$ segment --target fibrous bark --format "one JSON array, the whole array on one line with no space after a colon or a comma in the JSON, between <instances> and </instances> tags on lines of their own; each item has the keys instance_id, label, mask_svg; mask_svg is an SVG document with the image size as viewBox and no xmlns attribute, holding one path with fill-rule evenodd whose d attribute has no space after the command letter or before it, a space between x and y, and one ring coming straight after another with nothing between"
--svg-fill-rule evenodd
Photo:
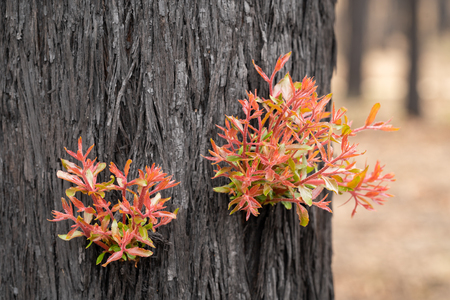
<instances>
[{"instance_id":1,"label":"fibrous bark","mask_svg":"<svg viewBox=\"0 0 450 300\"><path fill-rule=\"evenodd\" d=\"M261 97L269 91L252 66L252 59L265 70L271 70L278 56L293 50L292 58L283 69L299 80L306 75L316 77L320 95L329 92L336 51L334 36L334 0L272 1L115 1L77 1L9 0L0 2L0 125L0 233L0 294L7 299L333 299L331 266L331 214L312 209L310 226L301 229L294 211L286 211L281 205L263 209L261 215L246 222L241 213L228 216L226 196L213 193L212 188L225 182L212 181L212 166L199 155L207 155L210 137L217 138L216 124L224 124L224 114L235 115L240 113L238 99L245 97L245 91L257 89ZM56 171L62 168L58 158L69 158L63 148L75 149L78 136L83 136L84 147L96 143L92 157L122 166L129 157L133 162L130 173L134 174L145 165L159 164L181 184L162 196L173 197L169 209L180 208L177 220L159 231L167 241L157 242L154 256L140 261L136 269L132 263L116 262L105 268L95 265L95 259L102 250L94 246L86 250L86 241L81 238L66 242L57 238L57 233L66 233L71 224L67 222L50 223L52 209L61 210L61 198L68 185L56 177Z\"/></svg>"}]
</instances>

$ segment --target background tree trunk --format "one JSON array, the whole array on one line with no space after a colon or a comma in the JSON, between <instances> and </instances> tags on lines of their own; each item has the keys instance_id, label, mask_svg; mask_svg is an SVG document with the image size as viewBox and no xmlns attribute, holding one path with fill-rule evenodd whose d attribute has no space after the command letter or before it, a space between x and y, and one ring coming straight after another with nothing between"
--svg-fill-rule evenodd
<instances>
[{"instance_id":1,"label":"background tree trunk","mask_svg":"<svg viewBox=\"0 0 450 300\"><path fill-rule=\"evenodd\" d=\"M364 51L366 28L368 13L369 0L349 0L348 6L349 10L350 26L350 44L347 52L348 68L348 91L347 93L349 97L357 97L361 95L362 67L362 60Z\"/></svg>"},{"instance_id":2,"label":"background tree trunk","mask_svg":"<svg viewBox=\"0 0 450 300\"><path fill-rule=\"evenodd\" d=\"M408 93L406 107L409 115L420 117L421 113L420 98L418 92L419 63L420 49L419 41L418 20L418 7L419 3L418 0L405 0L404 4L407 12L408 20L408 24L407 33L409 44L409 57L410 67L408 79Z\"/></svg>"},{"instance_id":3,"label":"background tree trunk","mask_svg":"<svg viewBox=\"0 0 450 300\"><path fill-rule=\"evenodd\" d=\"M248 1L115 1L80 1L9 0L0 2L0 117L0 215L0 294L6 299L333 299L333 287L331 264L331 214L312 209L310 225L301 229L294 211L287 211L280 205L263 209L259 217L246 222L242 213L228 216L227 197L213 192L211 188L225 183L218 180L212 181L213 171L208 161L202 158L210 147L209 138L217 138L215 124L224 124L224 114L235 115L241 113L237 99L245 98L245 91L257 89L260 96L267 95L268 89L253 68L252 59L266 71L271 71L279 55L294 51L284 70L298 80L307 75L315 77L321 94L328 93L336 54L334 34L334 0ZM132 263L115 262L105 268L95 265L95 259L101 251L97 246L85 250L87 243L81 238L66 242L56 236L69 230L70 222L48 223L53 209L61 210L61 198L68 185L56 177L56 171L62 168L59 158L69 158L63 148L75 149L78 136L83 136L84 147L96 143L92 156L108 163L112 160L122 168L129 157L134 161L130 173L136 174L138 168L156 163L182 183L162 196L173 196L169 209L180 208L177 220L158 231L169 241L156 243L155 256L140 261L136 269Z\"/></svg>"}]
</instances>

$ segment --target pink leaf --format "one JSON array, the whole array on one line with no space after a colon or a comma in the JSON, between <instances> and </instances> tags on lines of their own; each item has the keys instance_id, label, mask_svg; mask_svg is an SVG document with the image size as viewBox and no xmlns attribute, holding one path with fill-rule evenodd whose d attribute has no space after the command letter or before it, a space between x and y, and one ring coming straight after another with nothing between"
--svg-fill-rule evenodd
<instances>
[{"instance_id":1,"label":"pink leaf","mask_svg":"<svg viewBox=\"0 0 450 300\"><path fill-rule=\"evenodd\" d=\"M114 261L118 260L122 257L123 253L123 250L116 252L109 257L105 264L101 265L104 267L105 267L110 263Z\"/></svg>"}]
</instances>

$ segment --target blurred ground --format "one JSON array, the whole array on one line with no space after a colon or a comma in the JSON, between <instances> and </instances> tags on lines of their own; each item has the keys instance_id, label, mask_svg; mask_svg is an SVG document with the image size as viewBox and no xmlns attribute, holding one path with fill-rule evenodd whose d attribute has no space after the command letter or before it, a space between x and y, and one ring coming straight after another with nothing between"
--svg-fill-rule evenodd
<instances>
[{"instance_id":1,"label":"blurred ground","mask_svg":"<svg viewBox=\"0 0 450 300\"><path fill-rule=\"evenodd\" d=\"M374 103L382 103L377 120L383 121L393 117L392 124L402 129L397 132L363 132L352 140L368 152L358 160L362 166L367 161L372 167L378 158L386 167L386 172L395 172L397 181L390 184L393 195L384 206L376 206L376 213L361 209L351 218L352 203L338 207L349 198L342 195L334 198L333 241L334 252L333 263L336 300L366 299L420 299L439 300L450 299L450 195L449 191L450 119L450 35L429 38L427 44L421 47L419 93L421 98L424 115L421 119L408 118L404 108L406 99L408 63L404 37L395 35L384 47L369 49L364 57L363 94L359 99L346 99L346 63L344 57L339 55L337 72L333 80L333 98L337 107L346 106L349 116L359 128L363 123Z\"/></svg>"}]
</instances>

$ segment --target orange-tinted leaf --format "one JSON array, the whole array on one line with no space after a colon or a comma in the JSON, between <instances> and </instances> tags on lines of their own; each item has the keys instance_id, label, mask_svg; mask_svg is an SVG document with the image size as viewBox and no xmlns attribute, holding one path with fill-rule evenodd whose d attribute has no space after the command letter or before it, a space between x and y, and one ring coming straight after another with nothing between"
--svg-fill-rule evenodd
<instances>
[{"instance_id":1,"label":"orange-tinted leaf","mask_svg":"<svg viewBox=\"0 0 450 300\"><path fill-rule=\"evenodd\" d=\"M93 148L94 146L95 145L91 145L90 147L86 152L83 157L85 160L86 158L89 154Z\"/></svg>"},{"instance_id":2,"label":"orange-tinted leaf","mask_svg":"<svg viewBox=\"0 0 450 300\"><path fill-rule=\"evenodd\" d=\"M254 60L252 60L253 63L255 68L259 74L266 82L270 82L270 80L267 75L263 72L261 68L255 64Z\"/></svg>"},{"instance_id":3,"label":"orange-tinted leaf","mask_svg":"<svg viewBox=\"0 0 450 300\"><path fill-rule=\"evenodd\" d=\"M284 56L279 58L276 64L275 68L275 72L278 72L284 65L289 59L292 53L293 52L290 52L284 55Z\"/></svg>"},{"instance_id":4,"label":"orange-tinted leaf","mask_svg":"<svg viewBox=\"0 0 450 300\"><path fill-rule=\"evenodd\" d=\"M84 234L82 232L78 231L74 230L76 231L71 231L71 235L69 231L69 234L62 235L58 235L58 237L66 241L68 241L74 238L84 236Z\"/></svg>"},{"instance_id":5,"label":"orange-tinted leaf","mask_svg":"<svg viewBox=\"0 0 450 300\"><path fill-rule=\"evenodd\" d=\"M385 125L381 127L381 130L384 131L397 131L401 128L396 128L391 126L393 125Z\"/></svg>"},{"instance_id":6,"label":"orange-tinted leaf","mask_svg":"<svg viewBox=\"0 0 450 300\"><path fill-rule=\"evenodd\" d=\"M125 177L127 177L129 172L130 164L131 166L132 160L130 159L128 160L127 160L124 170Z\"/></svg>"},{"instance_id":7,"label":"orange-tinted leaf","mask_svg":"<svg viewBox=\"0 0 450 300\"><path fill-rule=\"evenodd\" d=\"M69 198L74 205L79 209L83 209L85 208L84 204L76 198L74 197L69 197ZM78 210L80 211L82 210Z\"/></svg>"},{"instance_id":8,"label":"orange-tinted leaf","mask_svg":"<svg viewBox=\"0 0 450 300\"><path fill-rule=\"evenodd\" d=\"M148 257L152 255L153 253L152 251L143 249L144 248L135 247L134 248L130 248L125 250L128 254L136 256L144 257Z\"/></svg>"},{"instance_id":9,"label":"orange-tinted leaf","mask_svg":"<svg viewBox=\"0 0 450 300\"><path fill-rule=\"evenodd\" d=\"M365 125L368 126L371 124L372 124L376 117L378 111L380 107L380 103L376 103L372 108L368 117L366 120Z\"/></svg>"}]
</instances>

